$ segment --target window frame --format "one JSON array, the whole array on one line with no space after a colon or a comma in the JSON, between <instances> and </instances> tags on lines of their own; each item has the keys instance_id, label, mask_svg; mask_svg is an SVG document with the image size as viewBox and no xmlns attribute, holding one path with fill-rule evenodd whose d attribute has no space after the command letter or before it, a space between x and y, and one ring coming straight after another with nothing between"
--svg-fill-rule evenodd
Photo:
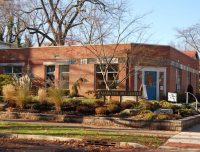
<instances>
[{"instance_id":1,"label":"window frame","mask_svg":"<svg viewBox=\"0 0 200 152\"><path fill-rule=\"evenodd\" d=\"M3 70L3 73L8 75L15 76L22 76L23 70L23 66L21 65L4 65L6 66L2 66ZM10 73L5 72L5 67L11 67L11 72L8 72ZM14 68L16 67L20 67L21 71L20 69L21 72L14 72Z\"/></svg>"},{"instance_id":2,"label":"window frame","mask_svg":"<svg viewBox=\"0 0 200 152\"><path fill-rule=\"evenodd\" d=\"M97 71L97 66L103 66L107 64L100 65L102 64L96 64L95 67L95 81L94 79L95 85L95 90L105 90L106 88L106 87L102 89L101 88L97 88L97 80L96 77L97 79L97 74L101 74L103 78L103 73L101 71ZM111 66L116 65L117 66L117 70L115 71L116 70L109 71L107 71L106 76L106 80L108 83L109 79L108 81L108 75L111 74L117 74L118 76L119 70L119 64L111 64ZM111 88L111 90L117 90L117 88L113 88L115 89ZM119 75L117 79L116 81L120 80L119 79ZM103 81L103 82L105 86L104 80L100 80ZM109 70L109 68L107 69Z\"/></svg>"},{"instance_id":3,"label":"window frame","mask_svg":"<svg viewBox=\"0 0 200 152\"><path fill-rule=\"evenodd\" d=\"M61 80L62 82L61 77L64 72L64 74L68 74L68 79L67 84L68 82L67 88L65 88L63 89L69 90L69 83L70 69L70 65L59 65L59 83ZM61 71L62 68L61 67L63 66L68 66L68 71L63 71L65 72Z\"/></svg>"}]
</instances>

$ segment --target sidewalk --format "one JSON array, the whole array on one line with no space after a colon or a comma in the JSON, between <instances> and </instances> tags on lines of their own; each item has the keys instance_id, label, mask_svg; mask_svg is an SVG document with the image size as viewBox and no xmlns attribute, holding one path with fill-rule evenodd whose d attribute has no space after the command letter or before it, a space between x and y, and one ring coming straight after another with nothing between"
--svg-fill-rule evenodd
<instances>
[{"instance_id":1,"label":"sidewalk","mask_svg":"<svg viewBox=\"0 0 200 152\"><path fill-rule=\"evenodd\" d=\"M164 150L168 149L169 150L173 150L189 152L200 152L200 124L198 124L194 126L185 131L181 132L176 135L172 136L164 145L159 148L160 149Z\"/></svg>"}]
</instances>

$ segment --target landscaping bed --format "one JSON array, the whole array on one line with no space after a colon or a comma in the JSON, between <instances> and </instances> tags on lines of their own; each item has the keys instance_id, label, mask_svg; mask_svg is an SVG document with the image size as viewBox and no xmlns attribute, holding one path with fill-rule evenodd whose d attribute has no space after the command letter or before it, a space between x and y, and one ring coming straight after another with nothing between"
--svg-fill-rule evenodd
<instances>
[{"instance_id":1,"label":"landscaping bed","mask_svg":"<svg viewBox=\"0 0 200 152\"><path fill-rule=\"evenodd\" d=\"M30 113L10 112L0 112L0 119L23 119L30 120L43 121L60 122L73 123L77 123L81 125L94 125L99 126L121 128L121 127L136 128L141 128L159 130L182 131L194 125L198 122L200 121L200 115L198 115L192 116L177 120L135 120L128 118L107 117L89 116L85 116L65 115L50 114L36 113Z\"/></svg>"},{"instance_id":2,"label":"landscaping bed","mask_svg":"<svg viewBox=\"0 0 200 152\"><path fill-rule=\"evenodd\" d=\"M186 129L199 119L198 113L195 109L193 104L189 105L171 103L164 100L160 101L151 100L151 101L142 99L138 102L134 101L126 101L121 103L112 99L105 102L101 99L93 99L81 97L73 97L78 96L77 91L68 95L60 88L53 86L46 88L38 88L33 90L32 82L28 75L26 75L19 78L15 78L11 84L4 85L2 89L3 97L3 101L0 105L1 114L0 118L5 119L9 118L14 119L44 120L49 121L76 123L80 123L90 125L107 126L124 127L143 128L165 130L176 130L178 131Z\"/></svg>"}]
</instances>

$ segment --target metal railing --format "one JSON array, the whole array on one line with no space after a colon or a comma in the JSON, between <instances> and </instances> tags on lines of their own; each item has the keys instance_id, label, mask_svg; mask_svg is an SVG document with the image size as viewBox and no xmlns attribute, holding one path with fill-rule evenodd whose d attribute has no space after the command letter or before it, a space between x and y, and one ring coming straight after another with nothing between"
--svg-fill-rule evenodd
<instances>
[{"instance_id":1,"label":"metal railing","mask_svg":"<svg viewBox=\"0 0 200 152\"><path fill-rule=\"evenodd\" d=\"M193 96L194 97L196 101L195 109L197 112L198 108L198 102L199 104L198 100L195 95L189 92L186 92L186 104L188 104L189 100L188 102L189 98L189 94Z\"/></svg>"}]
</instances>

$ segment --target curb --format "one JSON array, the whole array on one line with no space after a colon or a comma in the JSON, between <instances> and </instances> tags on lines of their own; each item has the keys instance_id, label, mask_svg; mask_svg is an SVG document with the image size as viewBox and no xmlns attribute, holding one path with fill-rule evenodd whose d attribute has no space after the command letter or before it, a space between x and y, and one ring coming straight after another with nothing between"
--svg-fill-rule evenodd
<instances>
[{"instance_id":1,"label":"curb","mask_svg":"<svg viewBox=\"0 0 200 152\"><path fill-rule=\"evenodd\" d=\"M79 138L75 138L59 137L55 136L39 135L31 135L17 134L1 133L0 132L0 137L7 137L14 138L23 139L32 140L32 139L36 140L40 140L55 141L73 141L71 140L76 141L82 141L84 140ZM145 146L137 143L127 142L119 142L119 147L122 147L131 146L135 148L140 148L147 149L149 148Z\"/></svg>"}]
</instances>

